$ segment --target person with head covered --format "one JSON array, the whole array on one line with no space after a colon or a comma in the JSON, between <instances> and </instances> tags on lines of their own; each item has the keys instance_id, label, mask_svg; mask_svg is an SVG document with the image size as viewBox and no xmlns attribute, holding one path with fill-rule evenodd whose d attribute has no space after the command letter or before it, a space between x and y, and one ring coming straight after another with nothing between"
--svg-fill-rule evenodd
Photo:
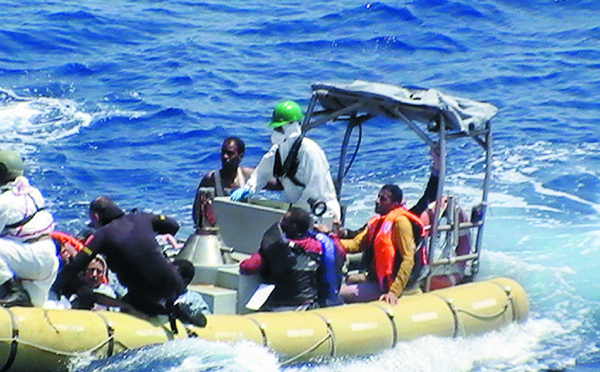
<instances>
[{"instance_id":1,"label":"person with head covered","mask_svg":"<svg viewBox=\"0 0 600 372\"><path fill-rule=\"evenodd\" d=\"M299 105L292 101L284 101L276 106L273 112L272 119L268 125L273 129L271 136L272 146L262 158L243 188L236 189L231 195L231 200L238 201L245 200L249 194L254 193L261 189L273 178L277 178L283 187L287 202L296 204L307 210L311 210L314 205L325 206L324 216L330 216L334 219L341 220L341 211L333 182L329 170L329 164L324 152L313 140L306 138L302 132L301 123L304 116Z\"/></svg>"}]
</instances>

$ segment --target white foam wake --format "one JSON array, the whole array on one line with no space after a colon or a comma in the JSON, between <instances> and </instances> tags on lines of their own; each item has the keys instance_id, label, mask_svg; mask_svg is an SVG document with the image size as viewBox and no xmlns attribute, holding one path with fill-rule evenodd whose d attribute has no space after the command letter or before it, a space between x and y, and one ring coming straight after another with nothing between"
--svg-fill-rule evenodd
<instances>
[{"instance_id":1,"label":"white foam wake","mask_svg":"<svg viewBox=\"0 0 600 372\"><path fill-rule=\"evenodd\" d=\"M69 99L42 97L20 97L10 91L0 89L0 125L2 129L0 133L0 142L33 144L44 143L55 139L62 138L75 134L83 127L89 126L93 116L82 111L77 103Z\"/></svg>"}]
</instances>

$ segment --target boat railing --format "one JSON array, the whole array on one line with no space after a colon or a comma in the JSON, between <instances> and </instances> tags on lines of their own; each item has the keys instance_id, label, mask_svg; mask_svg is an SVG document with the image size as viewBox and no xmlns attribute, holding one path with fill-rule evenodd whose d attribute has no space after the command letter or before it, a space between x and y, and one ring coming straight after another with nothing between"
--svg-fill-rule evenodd
<instances>
[{"instance_id":1,"label":"boat railing","mask_svg":"<svg viewBox=\"0 0 600 372\"><path fill-rule=\"evenodd\" d=\"M462 222L457 225L458 229L461 230L472 229L477 228L482 225L481 221L477 222ZM450 231L455 229L456 228L452 225L447 224L443 225L439 225L438 227L438 231Z\"/></svg>"},{"instance_id":2,"label":"boat railing","mask_svg":"<svg viewBox=\"0 0 600 372\"><path fill-rule=\"evenodd\" d=\"M461 262L475 260L479 258L479 252L466 254L449 257L441 258L432 261L429 265L433 266L452 265ZM456 232L466 230L474 229L478 229L483 223L481 220L476 222L462 222L453 225L449 224L438 225L438 232Z\"/></svg>"},{"instance_id":3,"label":"boat railing","mask_svg":"<svg viewBox=\"0 0 600 372\"><path fill-rule=\"evenodd\" d=\"M479 255L476 253L471 253L473 254L462 255L460 256L450 257L439 259L436 260L431 262L430 265L436 267L434 266L451 265L460 262L468 261L478 259Z\"/></svg>"}]
</instances>

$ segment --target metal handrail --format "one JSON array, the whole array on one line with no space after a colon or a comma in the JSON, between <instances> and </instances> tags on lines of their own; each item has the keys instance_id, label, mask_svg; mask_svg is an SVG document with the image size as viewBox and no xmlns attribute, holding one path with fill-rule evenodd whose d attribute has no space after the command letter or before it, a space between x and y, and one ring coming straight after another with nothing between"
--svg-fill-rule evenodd
<instances>
[{"instance_id":1,"label":"metal handrail","mask_svg":"<svg viewBox=\"0 0 600 372\"><path fill-rule=\"evenodd\" d=\"M444 265L453 264L457 262L469 261L470 260L476 259L480 256L479 255L478 253L472 253L474 254L470 254L453 257L450 257L437 260L430 263L430 266L439 266Z\"/></svg>"},{"instance_id":2,"label":"metal handrail","mask_svg":"<svg viewBox=\"0 0 600 372\"><path fill-rule=\"evenodd\" d=\"M464 222L458 223L458 230L464 230L469 229L476 228L482 225L482 224L481 220L480 222L474 222L476 223L470 222ZM438 225L438 232L443 231L450 231L454 229L453 225L449 225L445 224L446 225Z\"/></svg>"}]
</instances>

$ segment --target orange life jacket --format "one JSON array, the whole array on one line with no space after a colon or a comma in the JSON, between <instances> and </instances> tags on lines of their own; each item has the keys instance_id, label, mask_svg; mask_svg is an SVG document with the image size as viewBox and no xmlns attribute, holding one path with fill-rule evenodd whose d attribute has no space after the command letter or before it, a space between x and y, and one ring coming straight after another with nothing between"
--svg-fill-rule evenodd
<instances>
[{"instance_id":1,"label":"orange life jacket","mask_svg":"<svg viewBox=\"0 0 600 372\"><path fill-rule=\"evenodd\" d=\"M85 248L85 244L76 238L68 234L58 231L52 231L49 235L62 246L62 245L69 244L78 252ZM97 256L102 262L103 266L105 270L102 274L101 282L104 284L108 284L107 269L107 265L106 260L102 257ZM91 239L90 239L93 235L88 239L88 243Z\"/></svg>"},{"instance_id":2,"label":"orange life jacket","mask_svg":"<svg viewBox=\"0 0 600 372\"><path fill-rule=\"evenodd\" d=\"M419 217L402 207L399 207L382 216L378 215L372 218L368 222L368 226L367 241L371 246L367 248L373 250L373 260L375 272L379 285L383 290L388 291L391 284L399 267L396 263L397 258L402 259L401 257L397 257L397 253L396 248L393 243L392 235L393 225L395 220L402 216L406 217L411 221L421 226L421 232L424 225Z\"/></svg>"},{"instance_id":3,"label":"orange life jacket","mask_svg":"<svg viewBox=\"0 0 600 372\"><path fill-rule=\"evenodd\" d=\"M61 246L65 244L69 244L71 245L78 251L82 250L84 246L84 244L80 241L74 237L65 233L57 231L54 231L49 234L54 240L58 241Z\"/></svg>"}]
</instances>

